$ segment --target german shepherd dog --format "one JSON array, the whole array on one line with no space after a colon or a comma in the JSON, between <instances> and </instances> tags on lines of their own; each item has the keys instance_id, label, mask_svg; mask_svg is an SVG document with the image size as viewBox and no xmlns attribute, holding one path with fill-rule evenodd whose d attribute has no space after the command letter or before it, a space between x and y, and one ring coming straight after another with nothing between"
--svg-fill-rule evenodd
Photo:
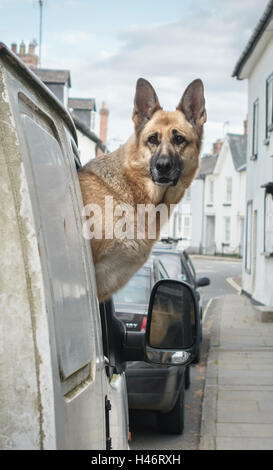
<instances>
[{"instance_id":1,"label":"german shepherd dog","mask_svg":"<svg viewBox=\"0 0 273 470\"><path fill-rule=\"evenodd\" d=\"M199 79L193 81L186 89L175 111L171 112L163 111L153 88L147 80L141 78L137 80L133 114L135 132L124 145L112 153L103 155L92 160L80 170L78 175L85 207L95 204L101 208L102 219L98 220L94 217L94 225L102 224L102 236L92 238L91 243L95 268L99 301L104 300L123 286L148 258L154 243L160 234L157 215L155 220L156 228L156 236L151 240L148 235L147 222L141 237L136 237L137 217L132 220L133 237L117 237L111 230L114 223L121 219L123 212L116 213L111 221L105 207L105 199L110 196L114 209L130 206L136 216L138 204L143 206L166 204L169 218L171 205L178 203L191 183L198 168L204 123L206 122L206 115L203 82Z\"/></svg>"}]
</instances>

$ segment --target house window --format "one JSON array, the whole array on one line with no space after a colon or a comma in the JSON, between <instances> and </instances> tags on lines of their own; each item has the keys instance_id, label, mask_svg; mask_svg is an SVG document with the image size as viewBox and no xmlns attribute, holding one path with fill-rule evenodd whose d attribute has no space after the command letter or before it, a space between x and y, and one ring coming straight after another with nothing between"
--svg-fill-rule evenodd
<instances>
[{"instance_id":1,"label":"house window","mask_svg":"<svg viewBox=\"0 0 273 470\"><path fill-rule=\"evenodd\" d=\"M230 230L231 222L231 218L229 217L225 217L224 220L225 235L224 239L225 237L225 242L228 243L230 242L230 234L231 234Z\"/></svg>"},{"instance_id":2,"label":"house window","mask_svg":"<svg viewBox=\"0 0 273 470\"><path fill-rule=\"evenodd\" d=\"M267 253L273 254L273 194L270 192L266 192L265 197L265 213L264 211L265 216L264 221L265 225L264 234L264 251Z\"/></svg>"},{"instance_id":3,"label":"house window","mask_svg":"<svg viewBox=\"0 0 273 470\"><path fill-rule=\"evenodd\" d=\"M254 102L253 109L253 119L252 138L252 159L256 159L258 156L258 126L259 118L258 114L259 110L259 101L258 99Z\"/></svg>"},{"instance_id":4,"label":"house window","mask_svg":"<svg viewBox=\"0 0 273 470\"><path fill-rule=\"evenodd\" d=\"M215 181L211 180L209 182L209 202L212 203L213 203L214 197L214 182Z\"/></svg>"},{"instance_id":5,"label":"house window","mask_svg":"<svg viewBox=\"0 0 273 470\"><path fill-rule=\"evenodd\" d=\"M178 214L178 231L180 235L182 232L182 215L180 214Z\"/></svg>"},{"instance_id":6,"label":"house window","mask_svg":"<svg viewBox=\"0 0 273 470\"><path fill-rule=\"evenodd\" d=\"M251 266L252 246L252 201L251 201L247 203L246 226L246 238L245 251L246 249L245 256L245 265L246 271L250 273L251 271Z\"/></svg>"},{"instance_id":7,"label":"house window","mask_svg":"<svg viewBox=\"0 0 273 470\"><path fill-rule=\"evenodd\" d=\"M183 225L183 238L188 239L190 239L191 235L191 217L189 216L184 216Z\"/></svg>"},{"instance_id":8,"label":"house window","mask_svg":"<svg viewBox=\"0 0 273 470\"><path fill-rule=\"evenodd\" d=\"M191 198L191 188L189 187L186 192L186 200L190 200Z\"/></svg>"},{"instance_id":9,"label":"house window","mask_svg":"<svg viewBox=\"0 0 273 470\"><path fill-rule=\"evenodd\" d=\"M271 74L269 78L266 81L266 138L268 138L269 134L269 132L273 130L273 74Z\"/></svg>"},{"instance_id":10,"label":"house window","mask_svg":"<svg viewBox=\"0 0 273 470\"><path fill-rule=\"evenodd\" d=\"M227 203L231 203L232 199L232 179L233 178L230 177L226 178L226 201Z\"/></svg>"},{"instance_id":11,"label":"house window","mask_svg":"<svg viewBox=\"0 0 273 470\"><path fill-rule=\"evenodd\" d=\"M91 113L91 124L90 126L92 130L95 129L95 119L96 115L95 111L92 110Z\"/></svg>"}]
</instances>

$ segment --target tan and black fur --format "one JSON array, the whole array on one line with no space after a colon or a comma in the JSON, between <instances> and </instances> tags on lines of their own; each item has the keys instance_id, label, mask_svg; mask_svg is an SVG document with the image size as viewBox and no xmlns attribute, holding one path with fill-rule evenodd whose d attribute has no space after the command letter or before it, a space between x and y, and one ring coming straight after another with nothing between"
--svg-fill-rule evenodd
<instances>
[{"instance_id":1,"label":"tan and black fur","mask_svg":"<svg viewBox=\"0 0 273 470\"><path fill-rule=\"evenodd\" d=\"M203 126L206 120L204 93L202 81L198 79L190 84L183 95L175 111L171 112L166 112L161 109L156 93L149 82L140 78L137 82L133 114L135 133L124 145L114 152L94 159L79 171L79 178L84 204L95 203L101 207L104 215L105 196L113 196L114 207L122 203L129 204L136 209L138 204L175 204L179 202L190 185L198 168L202 140ZM155 240L149 240L147 236L143 239L107 239L103 236L101 240L93 238L91 242L96 273L99 301L103 300L122 287L147 259L149 255Z\"/></svg>"}]
</instances>

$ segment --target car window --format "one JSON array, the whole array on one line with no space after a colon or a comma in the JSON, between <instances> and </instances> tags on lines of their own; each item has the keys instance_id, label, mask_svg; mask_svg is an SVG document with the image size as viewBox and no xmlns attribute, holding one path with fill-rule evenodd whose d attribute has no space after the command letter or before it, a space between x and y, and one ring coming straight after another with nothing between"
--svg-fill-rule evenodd
<instances>
[{"instance_id":1,"label":"car window","mask_svg":"<svg viewBox=\"0 0 273 470\"><path fill-rule=\"evenodd\" d=\"M172 244L168 243L158 242L154 244L154 249L158 250L162 249L167 250L165 249L169 250L172 250L173 247Z\"/></svg>"},{"instance_id":2,"label":"car window","mask_svg":"<svg viewBox=\"0 0 273 470\"><path fill-rule=\"evenodd\" d=\"M184 252L184 256L187 263L188 269L189 269L192 276L195 282L196 282L196 274L195 269L191 260L187 252Z\"/></svg>"},{"instance_id":3,"label":"car window","mask_svg":"<svg viewBox=\"0 0 273 470\"><path fill-rule=\"evenodd\" d=\"M177 279L182 280L188 280L188 277L183 265L181 261L180 255L175 253L159 253L156 255L164 265L166 270L168 273L168 277Z\"/></svg>"},{"instance_id":4,"label":"car window","mask_svg":"<svg viewBox=\"0 0 273 470\"><path fill-rule=\"evenodd\" d=\"M160 277L161 279L165 279L170 277L169 273L167 272L164 266L160 260L159 262L159 271Z\"/></svg>"},{"instance_id":5,"label":"car window","mask_svg":"<svg viewBox=\"0 0 273 470\"><path fill-rule=\"evenodd\" d=\"M113 299L115 304L131 303L138 304L148 304L149 302L151 283L151 271L147 269L143 270L139 270L129 281L126 285L113 295Z\"/></svg>"}]
</instances>

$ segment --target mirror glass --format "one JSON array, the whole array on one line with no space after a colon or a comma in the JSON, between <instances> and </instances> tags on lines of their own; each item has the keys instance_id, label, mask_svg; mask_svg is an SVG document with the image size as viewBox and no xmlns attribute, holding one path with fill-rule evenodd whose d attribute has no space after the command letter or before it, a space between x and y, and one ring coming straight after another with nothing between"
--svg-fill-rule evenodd
<instances>
[{"instance_id":1,"label":"mirror glass","mask_svg":"<svg viewBox=\"0 0 273 470\"><path fill-rule=\"evenodd\" d=\"M180 282L172 280L163 280L157 287L153 300L151 321L149 339L149 344L152 348L177 350L190 348L193 345L196 327L195 310L193 295L189 286Z\"/></svg>"}]
</instances>

